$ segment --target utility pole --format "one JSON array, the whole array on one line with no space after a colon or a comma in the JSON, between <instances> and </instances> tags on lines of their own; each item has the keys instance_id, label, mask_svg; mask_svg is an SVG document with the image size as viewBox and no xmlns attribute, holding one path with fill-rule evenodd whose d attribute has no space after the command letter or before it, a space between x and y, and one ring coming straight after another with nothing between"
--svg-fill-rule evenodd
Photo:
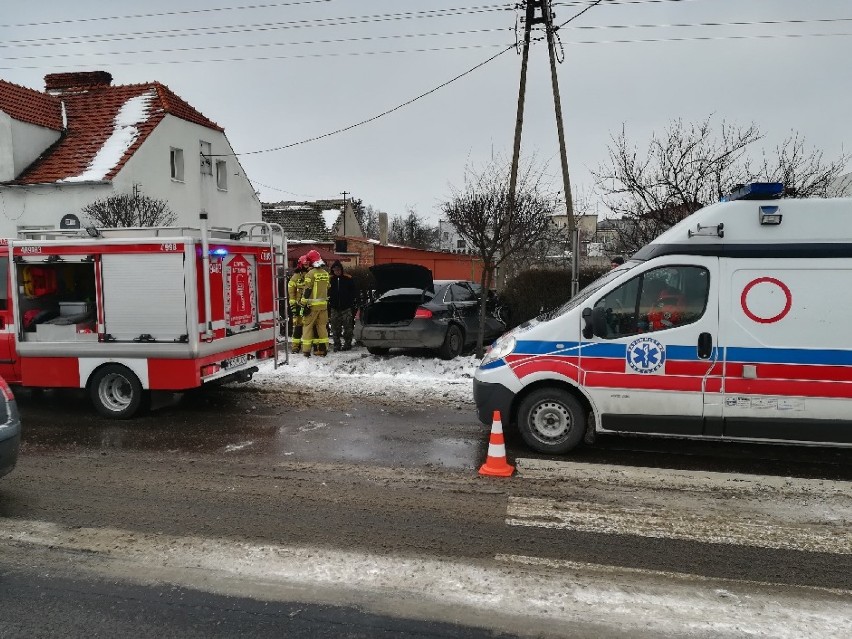
<instances>
[{"instance_id":1,"label":"utility pole","mask_svg":"<svg viewBox=\"0 0 852 639\"><path fill-rule=\"evenodd\" d=\"M569 233L571 241L572 263L571 297L578 293L579 247L579 240L575 226L573 203L567 159L566 147L563 126L561 102L556 71L556 58L553 22L552 0L545 0L543 9L550 64L556 123L558 136L566 211Z\"/></svg>"},{"instance_id":2,"label":"utility pole","mask_svg":"<svg viewBox=\"0 0 852 639\"><path fill-rule=\"evenodd\" d=\"M560 153L565 201L572 255L572 272L571 293L573 297L578 291L579 242L576 232L563 126L560 97L556 72L555 44L551 0L525 0L526 11L520 82L512 161L508 196L509 200L508 207L514 207L517 184L517 177L522 133L528 59L532 27L536 24L544 24L548 46L553 94Z\"/></svg>"}]
</instances>

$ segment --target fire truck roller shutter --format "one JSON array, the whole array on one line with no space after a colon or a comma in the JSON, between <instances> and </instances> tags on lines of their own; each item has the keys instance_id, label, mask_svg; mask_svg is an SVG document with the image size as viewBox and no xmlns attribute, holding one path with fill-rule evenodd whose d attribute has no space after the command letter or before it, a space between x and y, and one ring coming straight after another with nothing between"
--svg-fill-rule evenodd
<instances>
[{"instance_id":1,"label":"fire truck roller shutter","mask_svg":"<svg viewBox=\"0 0 852 639\"><path fill-rule=\"evenodd\" d=\"M104 331L118 341L133 341L145 335L156 341L174 342L189 334L187 313L184 259L183 253L129 255L115 254L103 254L102 262L104 309Z\"/></svg>"}]
</instances>

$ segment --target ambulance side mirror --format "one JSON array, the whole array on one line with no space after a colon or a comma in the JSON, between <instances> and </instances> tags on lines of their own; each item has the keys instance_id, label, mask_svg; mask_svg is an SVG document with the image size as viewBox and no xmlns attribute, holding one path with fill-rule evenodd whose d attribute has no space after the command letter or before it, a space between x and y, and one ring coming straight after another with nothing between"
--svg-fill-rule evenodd
<instances>
[{"instance_id":1,"label":"ambulance side mirror","mask_svg":"<svg viewBox=\"0 0 852 639\"><path fill-rule=\"evenodd\" d=\"M594 336L603 337L607 337L608 329L606 319L606 310L602 305L592 308L587 307L583 309L582 314L585 324L582 333L584 338L590 339Z\"/></svg>"}]
</instances>

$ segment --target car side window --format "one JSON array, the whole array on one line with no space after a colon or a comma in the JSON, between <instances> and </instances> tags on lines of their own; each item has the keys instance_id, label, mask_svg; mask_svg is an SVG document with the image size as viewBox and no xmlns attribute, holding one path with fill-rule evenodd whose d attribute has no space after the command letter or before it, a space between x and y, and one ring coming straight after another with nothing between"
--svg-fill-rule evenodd
<instances>
[{"instance_id":1,"label":"car side window","mask_svg":"<svg viewBox=\"0 0 852 639\"><path fill-rule=\"evenodd\" d=\"M467 302L476 301L476 297L470 288L462 284L456 283L451 286L452 301L457 302Z\"/></svg>"},{"instance_id":2,"label":"car side window","mask_svg":"<svg viewBox=\"0 0 852 639\"><path fill-rule=\"evenodd\" d=\"M600 299L594 306L604 308L608 340L642 333L659 331L686 325L699 320L705 312L709 290L709 271L703 267L691 266L666 266L651 270L626 282Z\"/></svg>"}]
</instances>

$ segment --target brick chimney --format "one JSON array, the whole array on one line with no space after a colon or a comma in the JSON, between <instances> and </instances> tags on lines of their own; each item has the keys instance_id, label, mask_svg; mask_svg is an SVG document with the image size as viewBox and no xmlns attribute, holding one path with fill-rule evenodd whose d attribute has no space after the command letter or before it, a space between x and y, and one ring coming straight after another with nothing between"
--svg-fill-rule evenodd
<instances>
[{"instance_id":1,"label":"brick chimney","mask_svg":"<svg viewBox=\"0 0 852 639\"><path fill-rule=\"evenodd\" d=\"M79 92L88 90L99 87L110 86L112 81L112 76L109 72L103 71L92 71L88 72L82 72L60 73L49 74L44 77L45 83L45 90L49 93L54 95L71 92Z\"/></svg>"}]
</instances>

